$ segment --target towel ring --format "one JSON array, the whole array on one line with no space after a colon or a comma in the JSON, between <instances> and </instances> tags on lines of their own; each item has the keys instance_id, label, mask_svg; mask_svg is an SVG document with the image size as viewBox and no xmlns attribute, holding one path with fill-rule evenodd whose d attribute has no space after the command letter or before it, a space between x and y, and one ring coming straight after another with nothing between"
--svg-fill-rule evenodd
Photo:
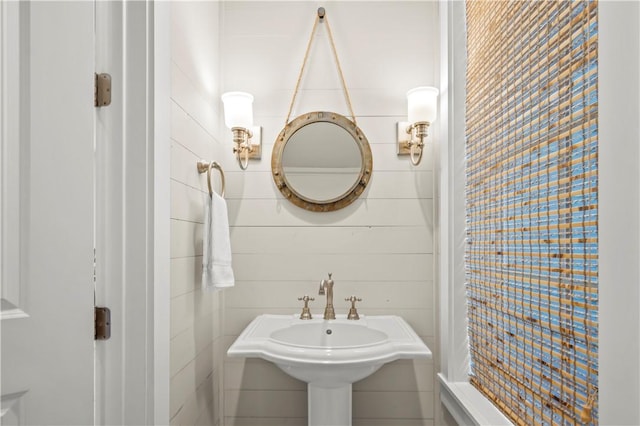
<instances>
[{"instance_id":1,"label":"towel ring","mask_svg":"<svg viewBox=\"0 0 640 426\"><path fill-rule=\"evenodd\" d=\"M208 162L201 160L197 162L197 169L200 174L207 172L207 180L209 192L209 195L212 196L213 192L211 181L211 169L216 168L220 172L221 180L221 186L222 186L220 195L224 198L225 188L225 177L224 172L220 164L214 161Z\"/></svg>"}]
</instances>

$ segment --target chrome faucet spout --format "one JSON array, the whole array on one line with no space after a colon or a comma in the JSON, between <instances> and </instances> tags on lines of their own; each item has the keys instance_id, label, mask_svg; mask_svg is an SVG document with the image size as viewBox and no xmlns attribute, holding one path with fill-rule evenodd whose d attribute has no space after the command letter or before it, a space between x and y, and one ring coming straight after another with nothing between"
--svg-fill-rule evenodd
<instances>
[{"instance_id":1,"label":"chrome faucet spout","mask_svg":"<svg viewBox=\"0 0 640 426\"><path fill-rule=\"evenodd\" d=\"M329 319L335 319L335 311L333 305L333 290L334 282L331 277L333 273L329 273L329 278L321 281L319 294L322 295L326 294L326 305L323 318L326 320Z\"/></svg>"}]
</instances>

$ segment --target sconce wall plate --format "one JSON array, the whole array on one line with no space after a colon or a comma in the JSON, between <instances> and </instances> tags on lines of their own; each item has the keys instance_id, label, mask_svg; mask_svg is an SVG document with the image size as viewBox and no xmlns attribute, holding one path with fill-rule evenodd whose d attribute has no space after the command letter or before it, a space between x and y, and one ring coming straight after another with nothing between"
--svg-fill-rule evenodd
<instances>
[{"instance_id":1,"label":"sconce wall plate","mask_svg":"<svg viewBox=\"0 0 640 426\"><path fill-rule=\"evenodd\" d=\"M412 133L407 133L407 129L411 126L411 122L397 122L397 126L396 131L397 131L396 140L397 142L396 147L396 151L397 155L410 155L410 147L409 142L411 141Z\"/></svg>"},{"instance_id":2,"label":"sconce wall plate","mask_svg":"<svg viewBox=\"0 0 640 426\"><path fill-rule=\"evenodd\" d=\"M252 150L249 154L249 159L261 159L262 153L262 149L261 126L253 126L249 129L252 133L252 137L247 141L251 146Z\"/></svg>"}]
</instances>

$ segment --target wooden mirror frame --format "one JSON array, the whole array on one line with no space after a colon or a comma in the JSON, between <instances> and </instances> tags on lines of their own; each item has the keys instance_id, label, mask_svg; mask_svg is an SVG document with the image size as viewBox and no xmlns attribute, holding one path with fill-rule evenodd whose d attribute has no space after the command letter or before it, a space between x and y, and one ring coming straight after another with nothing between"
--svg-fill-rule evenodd
<instances>
[{"instance_id":1,"label":"wooden mirror frame","mask_svg":"<svg viewBox=\"0 0 640 426\"><path fill-rule=\"evenodd\" d=\"M277 137L273 150L271 166L273 178L277 187L284 196L295 205L304 209L316 212L330 212L346 207L355 201L364 191L370 179L372 172L372 153L367 139L362 131L353 121L338 113L322 111L315 111L298 116L286 125ZM360 150L362 162L359 176L350 189L338 197L328 200L314 200L306 197L292 188L286 178L282 163L282 158L286 144L294 133L303 127L317 122L328 122L339 126L348 132L352 137Z\"/></svg>"}]
</instances>

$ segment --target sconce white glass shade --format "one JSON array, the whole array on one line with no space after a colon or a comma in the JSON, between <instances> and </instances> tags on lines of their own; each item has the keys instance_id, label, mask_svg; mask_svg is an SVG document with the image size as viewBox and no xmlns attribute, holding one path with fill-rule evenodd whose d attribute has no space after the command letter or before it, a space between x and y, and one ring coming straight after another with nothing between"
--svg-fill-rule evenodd
<instances>
[{"instance_id":1,"label":"sconce white glass shade","mask_svg":"<svg viewBox=\"0 0 640 426\"><path fill-rule=\"evenodd\" d=\"M419 122L425 122L433 123L437 117L437 99L439 91L433 87L417 87L407 92L408 110L408 121L412 124Z\"/></svg>"},{"instance_id":2,"label":"sconce white glass shade","mask_svg":"<svg viewBox=\"0 0 640 426\"><path fill-rule=\"evenodd\" d=\"M252 105L254 97L250 94L245 92L226 92L221 97L224 107L225 125L230 129L236 127L241 127L249 130L253 125L253 114Z\"/></svg>"}]
</instances>

